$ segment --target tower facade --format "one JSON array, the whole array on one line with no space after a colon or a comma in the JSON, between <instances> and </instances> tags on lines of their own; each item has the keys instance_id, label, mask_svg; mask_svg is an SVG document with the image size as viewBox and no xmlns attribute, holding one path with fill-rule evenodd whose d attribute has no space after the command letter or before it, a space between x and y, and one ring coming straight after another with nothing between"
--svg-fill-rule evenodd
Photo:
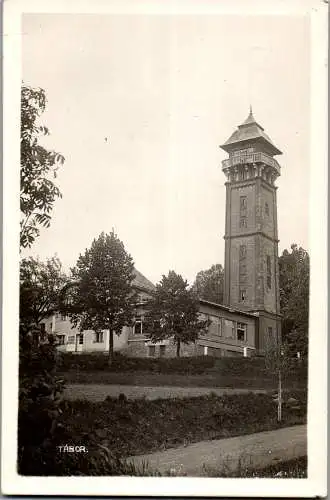
<instances>
[{"instance_id":1,"label":"tower facade","mask_svg":"<svg viewBox=\"0 0 330 500\"><path fill-rule=\"evenodd\" d=\"M255 342L257 353L263 354L269 340L280 340L281 330L279 295L277 204L275 180L280 174L280 166L274 156L282 154L265 132L262 126L257 123L251 109L248 117L221 147L230 156L222 162L222 169L226 177L225 263L224 304L245 311L253 312L259 317Z\"/></svg>"}]
</instances>

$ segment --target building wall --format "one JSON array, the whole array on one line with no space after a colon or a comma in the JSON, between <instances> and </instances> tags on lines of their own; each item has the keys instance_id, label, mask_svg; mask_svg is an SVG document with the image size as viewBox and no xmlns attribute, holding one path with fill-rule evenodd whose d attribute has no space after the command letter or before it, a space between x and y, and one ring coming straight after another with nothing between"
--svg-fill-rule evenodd
<instances>
[{"instance_id":1,"label":"building wall","mask_svg":"<svg viewBox=\"0 0 330 500\"><path fill-rule=\"evenodd\" d=\"M231 312L220 306L209 304L201 303L200 308L201 318L208 319L212 322L206 334L201 336L197 342L199 346L208 347L206 354L219 356L232 355L251 355L255 354L257 349L256 340L256 327L258 320L258 316L242 314L239 312ZM242 325L244 325L245 334L243 339L239 336Z\"/></svg>"},{"instance_id":2,"label":"building wall","mask_svg":"<svg viewBox=\"0 0 330 500\"><path fill-rule=\"evenodd\" d=\"M83 332L83 343L79 342L81 333L78 328L73 327L68 318L64 319L60 314L56 314L53 320L46 321L47 331L53 333L58 336L64 336L64 344L59 346L59 350L70 352L107 352L109 348L109 331L105 330L103 332L103 342L96 342L96 334L91 330L86 330ZM114 351L118 351L123 349L127 342L128 336L128 328L124 326L121 335L114 334L113 338L114 342Z\"/></svg>"},{"instance_id":3,"label":"building wall","mask_svg":"<svg viewBox=\"0 0 330 500\"><path fill-rule=\"evenodd\" d=\"M142 339L140 340L129 340L127 346L123 352L123 354L133 357L145 357L160 358L158 357L171 358L176 357L176 347L170 339L154 344L146 340ZM194 342L189 344L181 344L180 351L180 357L187 357L194 356L198 354L198 346Z\"/></svg>"}]
</instances>

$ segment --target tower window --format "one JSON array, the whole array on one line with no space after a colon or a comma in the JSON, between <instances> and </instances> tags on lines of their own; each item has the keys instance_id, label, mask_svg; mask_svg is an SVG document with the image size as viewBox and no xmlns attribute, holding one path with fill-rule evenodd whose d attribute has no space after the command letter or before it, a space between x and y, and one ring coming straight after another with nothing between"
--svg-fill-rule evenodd
<instances>
[{"instance_id":1,"label":"tower window","mask_svg":"<svg viewBox=\"0 0 330 500\"><path fill-rule=\"evenodd\" d=\"M80 345L84 344L84 334L79 334L78 336L78 340Z\"/></svg>"},{"instance_id":2,"label":"tower window","mask_svg":"<svg viewBox=\"0 0 330 500\"><path fill-rule=\"evenodd\" d=\"M271 287L272 276L271 275L271 261L270 256L267 256L266 262L267 274L267 286L269 290Z\"/></svg>"},{"instance_id":3,"label":"tower window","mask_svg":"<svg viewBox=\"0 0 330 500\"><path fill-rule=\"evenodd\" d=\"M240 302L245 302L247 296L246 291L246 289L240 289L239 294L239 298Z\"/></svg>"},{"instance_id":4,"label":"tower window","mask_svg":"<svg viewBox=\"0 0 330 500\"><path fill-rule=\"evenodd\" d=\"M239 255L240 259L245 259L246 257L246 245L240 245L239 250Z\"/></svg>"},{"instance_id":5,"label":"tower window","mask_svg":"<svg viewBox=\"0 0 330 500\"><path fill-rule=\"evenodd\" d=\"M269 206L267 202L265 204L265 213L268 217L269 215Z\"/></svg>"},{"instance_id":6,"label":"tower window","mask_svg":"<svg viewBox=\"0 0 330 500\"><path fill-rule=\"evenodd\" d=\"M273 329L272 327L268 327L268 340L272 340L273 338Z\"/></svg>"},{"instance_id":7,"label":"tower window","mask_svg":"<svg viewBox=\"0 0 330 500\"><path fill-rule=\"evenodd\" d=\"M240 199L240 208L241 212L246 210L247 208L247 197L245 196L241 196Z\"/></svg>"},{"instance_id":8,"label":"tower window","mask_svg":"<svg viewBox=\"0 0 330 500\"><path fill-rule=\"evenodd\" d=\"M242 217L241 215L240 220L240 226L241 228L246 227L247 227L247 224L246 217Z\"/></svg>"}]
</instances>

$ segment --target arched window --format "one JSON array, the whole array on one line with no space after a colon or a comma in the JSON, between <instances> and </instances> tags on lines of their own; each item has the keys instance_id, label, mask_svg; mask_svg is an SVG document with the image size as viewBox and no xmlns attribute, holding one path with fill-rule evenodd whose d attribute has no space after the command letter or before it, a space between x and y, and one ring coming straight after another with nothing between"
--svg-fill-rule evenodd
<instances>
[{"instance_id":1,"label":"arched window","mask_svg":"<svg viewBox=\"0 0 330 500\"><path fill-rule=\"evenodd\" d=\"M269 206L267 202L265 204L265 213L268 217L269 215Z\"/></svg>"}]
</instances>

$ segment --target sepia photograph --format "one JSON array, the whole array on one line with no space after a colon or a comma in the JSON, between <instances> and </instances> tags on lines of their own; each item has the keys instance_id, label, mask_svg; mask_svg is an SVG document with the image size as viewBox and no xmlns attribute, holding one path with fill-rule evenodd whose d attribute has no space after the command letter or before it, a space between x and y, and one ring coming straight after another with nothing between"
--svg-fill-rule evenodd
<instances>
[{"instance_id":1,"label":"sepia photograph","mask_svg":"<svg viewBox=\"0 0 330 500\"><path fill-rule=\"evenodd\" d=\"M273 496L282 487L286 495L326 494L325 408L326 402L326 294L325 216L326 180L326 119L315 114L327 106L324 90L326 58L326 2L288 2L285 10L271 11L276 2L265 2L269 9L230 9L227 2L218 2L212 7L154 4L123 2L124 8L111 1L70 10L45 2L50 7L11 10L20 34L3 54L19 54L16 77L4 87L4 117L13 110L7 126L16 152L9 177L6 139L4 158L4 227L4 307L3 371L8 381L2 395L16 400L4 413L2 431L16 437L2 472L8 492L19 493L20 487L33 494L115 494L138 494L219 495L220 483L232 491L255 495L260 487L263 496ZM314 60L316 27L321 25L319 59ZM119 483L85 483L83 478L101 481L110 476ZM6 27L11 33L9 1ZM183 480L182 492L172 478ZM317 100L317 83L324 102Z\"/></svg>"}]
</instances>

